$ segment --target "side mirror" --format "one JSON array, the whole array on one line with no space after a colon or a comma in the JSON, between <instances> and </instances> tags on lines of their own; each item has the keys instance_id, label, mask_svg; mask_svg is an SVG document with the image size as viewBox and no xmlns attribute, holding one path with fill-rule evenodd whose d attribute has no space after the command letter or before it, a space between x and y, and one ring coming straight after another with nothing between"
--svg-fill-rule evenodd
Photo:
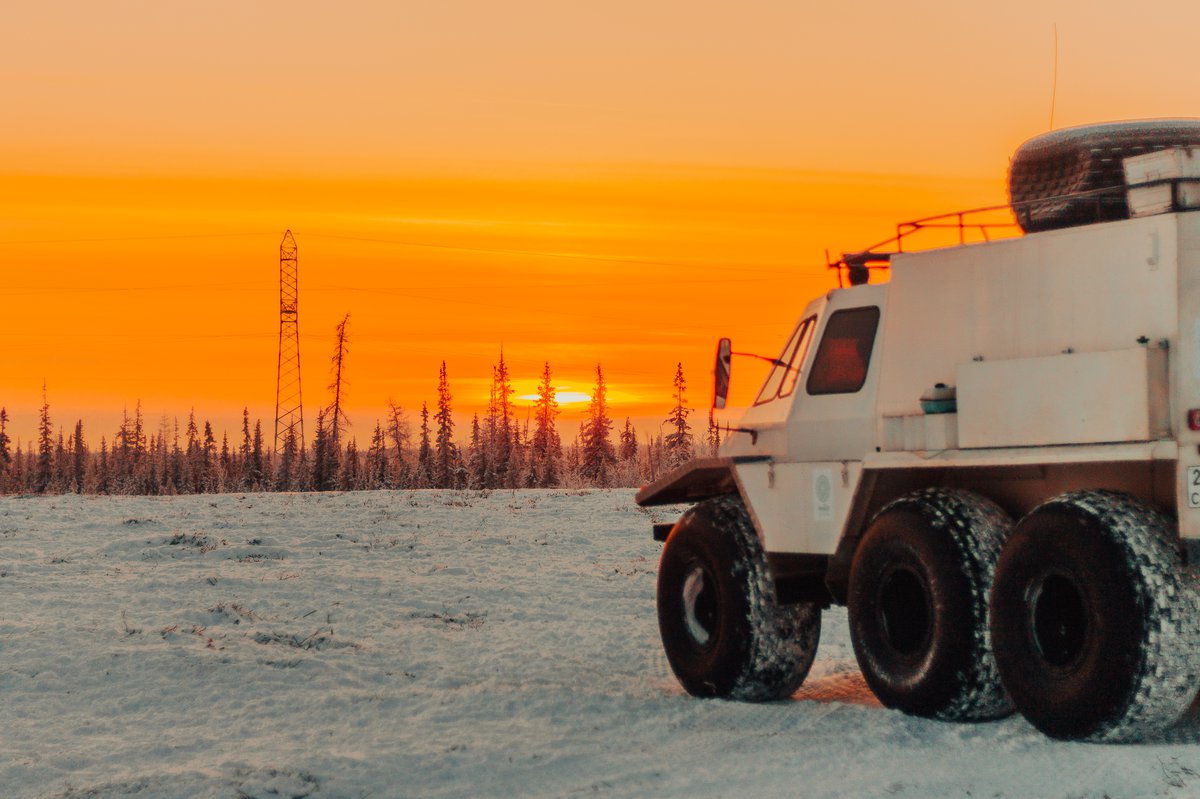
<instances>
[{"instance_id":1,"label":"side mirror","mask_svg":"<svg viewBox=\"0 0 1200 799\"><path fill-rule=\"evenodd\" d=\"M714 389L713 408L718 409L725 409L730 386L732 346L730 338L721 338L718 343L714 372Z\"/></svg>"}]
</instances>

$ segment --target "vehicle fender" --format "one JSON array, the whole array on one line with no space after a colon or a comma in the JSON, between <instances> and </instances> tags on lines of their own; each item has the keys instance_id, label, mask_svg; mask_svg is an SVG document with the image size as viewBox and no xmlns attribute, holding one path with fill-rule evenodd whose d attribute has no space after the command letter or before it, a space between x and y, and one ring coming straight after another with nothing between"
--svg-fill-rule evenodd
<instances>
[{"instance_id":1,"label":"vehicle fender","mask_svg":"<svg viewBox=\"0 0 1200 799\"><path fill-rule=\"evenodd\" d=\"M679 466L652 483L642 487L635 497L635 502L641 507L698 502L712 497L739 492L733 469L735 464L768 460L769 456L699 457Z\"/></svg>"}]
</instances>

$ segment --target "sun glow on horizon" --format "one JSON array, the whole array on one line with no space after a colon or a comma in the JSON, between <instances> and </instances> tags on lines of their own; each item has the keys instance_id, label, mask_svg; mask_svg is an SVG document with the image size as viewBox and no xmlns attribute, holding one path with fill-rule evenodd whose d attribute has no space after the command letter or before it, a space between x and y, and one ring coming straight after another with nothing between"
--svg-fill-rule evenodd
<instances>
[{"instance_id":1,"label":"sun glow on horizon","mask_svg":"<svg viewBox=\"0 0 1200 799\"><path fill-rule=\"evenodd\" d=\"M560 406L581 403L590 402L592 398L591 394L575 391L556 390L554 396L555 400ZM535 393L519 395L514 399L530 402L536 402L540 399L540 395Z\"/></svg>"}]
</instances>

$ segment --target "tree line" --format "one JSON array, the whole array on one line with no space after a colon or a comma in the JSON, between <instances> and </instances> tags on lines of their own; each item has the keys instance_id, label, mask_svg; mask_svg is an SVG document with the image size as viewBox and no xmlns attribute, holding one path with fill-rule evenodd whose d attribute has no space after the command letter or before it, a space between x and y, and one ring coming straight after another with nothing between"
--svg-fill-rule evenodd
<instances>
[{"instance_id":1,"label":"tree line","mask_svg":"<svg viewBox=\"0 0 1200 799\"><path fill-rule=\"evenodd\" d=\"M693 432L682 365L678 364L673 383L673 403L663 423L641 440L628 416L618 430L610 415L603 369L598 363L587 412L571 442L562 441L550 363L545 362L533 406L523 416L515 405L511 376L502 352L493 372L486 412L473 414L468 431L456 431L451 385L445 361L440 367L434 406L424 403L413 419L401 406L390 402L362 448L343 410L344 324L339 328L338 379L330 388L334 399L317 413L315 436L308 442L289 432L277 452L265 441L262 422L243 410L242 425L231 440L227 430L217 436L211 424L189 413L185 423L164 417L150 430L139 402L110 437L101 436L98 446L89 442L80 419L72 427L54 426L44 386L36 442L12 446L7 409L0 407L0 494L62 494L166 495L259 491L310 491L445 488L478 490L524 488L637 486L698 455L715 454L721 435L710 410L707 427L699 441Z\"/></svg>"}]
</instances>

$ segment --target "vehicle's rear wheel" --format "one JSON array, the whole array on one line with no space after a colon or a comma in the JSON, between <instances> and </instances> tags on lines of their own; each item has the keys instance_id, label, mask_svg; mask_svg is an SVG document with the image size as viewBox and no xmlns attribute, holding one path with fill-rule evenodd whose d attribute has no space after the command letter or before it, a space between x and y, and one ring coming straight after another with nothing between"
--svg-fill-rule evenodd
<instances>
[{"instance_id":1,"label":"vehicle's rear wheel","mask_svg":"<svg viewBox=\"0 0 1200 799\"><path fill-rule=\"evenodd\" d=\"M992 594L992 641L1003 681L1018 710L1037 728L1055 738L1101 741L1138 740L1176 721L1195 698L1200 670L1200 604L1192 581L1185 573L1173 539L1169 518L1132 496L1106 491L1081 491L1062 495L1041 505L1019 522L1000 559Z\"/></svg>"},{"instance_id":2,"label":"vehicle's rear wheel","mask_svg":"<svg viewBox=\"0 0 1200 799\"><path fill-rule=\"evenodd\" d=\"M820 608L813 604L779 605L758 537L739 498L728 496L708 500L689 509L674 526L665 545L659 569L657 602L660 631L669 664L685 689L692 695L758 701L786 698L797 690L807 675L816 652L820 630Z\"/></svg>"},{"instance_id":3,"label":"vehicle's rear wheel","mask_svg":"<svg viewBox=\"0 0 1200 799\"><path fill-rule=\"evenodd\" d=\"M1012 523L1006 514L990 500L967 491L933 488L906 495L885 506L873 519L857 551L851 569L848 600L851 635L855 653L868 685L884 705L915 715L948 720L978 720L1002 717L1012 710L1001 684L988 638L988 596L996 561Z\"/></svg>"}]
</instances>

